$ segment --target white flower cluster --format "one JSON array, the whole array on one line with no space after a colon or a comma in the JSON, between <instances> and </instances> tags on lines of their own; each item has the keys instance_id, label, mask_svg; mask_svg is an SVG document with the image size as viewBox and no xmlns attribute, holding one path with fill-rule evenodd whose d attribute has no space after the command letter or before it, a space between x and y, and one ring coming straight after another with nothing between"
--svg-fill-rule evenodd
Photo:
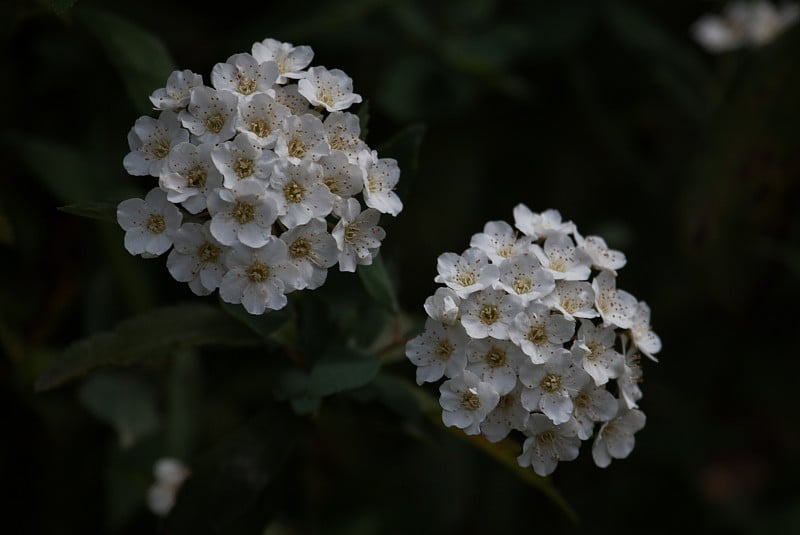
<instances>
[{"instance_id":1,"label":"white flower cluster","mask_svg":"<svg viewBox=\"0 0 800 535\"><path fill-rule=\"evenodd\" d=\"M207 295L218 288L223 301L242 304L251 315L285 307L289 291L318 288L326 281L327 270L338 263L340 271L355 271L357 265L370 265L386 234L378 225L380 212L397 216L403 204L394 191L400 172L395 159L381 158L360 137L359 117L344 110L363 99L353 92L352 80L342 70L309 66L313 56L312 48L268 39L254 44L251 53L238 53L213 67L210 87L204 85L200 75L187 70L172 72L165 86L150 96L159 118L139 117L128 136L130 151L122 162L129 174L158 177L158 185L142 199L128 199L118 205L117 220L125 232L125 247L131 254L155 258L171 249L166 266L176 280L188 283L195 295Z\"/></svg>"},{"instance_id":2,"label":"white flower cluster","mask_svg":"<svg viewBox=\"0 0 800 535\"><path fill-rule=\"evenodd\" d=\"M166 516L174 506L179 491L184 482L191 474L191 470L180 460L170 457L164 457L157 460L153 468L154 482L147 490L146 500L149 508L153 513L159 516Z\"/></svg>"},{"instance_id":3,"label":"white flower cluster","mask_svg":"<svg viewBox=\"0 0 800 535\"><path fill-rule=\"evenodd\" d=\"M692 25L691 32L695 40L710 52L720 53L748 46L755 47L765 45L772 41L797 21L800 16L800 7L797 3L784 4L778 7L765 0L755 1L735 1L727 4L721 15L704 15Z\"/></svg>"},{"instance_id":4,"label":"white flower cluster","mask_svg":"<svg viewBox=\"0 0 800 535\"><path fill-rule=\"evenodd\" d=\"M513 209L516 229L504 221L487 222L482 233L471 236L470 247L460 255L445 252L438 259L438 275L434 281L445 284L424 302L428 317L424 332L407 343L406 355L416 367L417 384L447 379L439 387L443 422L497 443L515 429L526 437L518 462L522 466L532 466L537 474L546 475L554 471L558 462L576 459L581 441L590 439L599 423L591 453L597 465L607 467L613 458L626 458L634 447L634 433L644 426L645 416L636 406L641 397L639 352L651 358L661 349L660 338L651 330L649 306L616 287L616 271L627 263L623 253L609 249L601 236L581 236L573 222L564 222L556 210L535 213L521 203Z\"/></svg>"}]
</instances>

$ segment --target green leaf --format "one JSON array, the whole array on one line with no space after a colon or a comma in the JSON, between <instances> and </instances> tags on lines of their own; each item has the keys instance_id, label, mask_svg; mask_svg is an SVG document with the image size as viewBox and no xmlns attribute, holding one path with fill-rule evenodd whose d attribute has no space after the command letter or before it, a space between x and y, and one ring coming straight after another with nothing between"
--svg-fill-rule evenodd
<instances>
[{"instance_id":1,"label":"green leaf","mask_svg":"<svg viewBox=\"0 0 800 535\"><path fill-rule=\"evenodd\" d=\"M403 129L387 141L379 146L378 153L381 158L396 158L401 171L401 175L397 190L399 197L404 198L415 180L419 170L419 151L427 128L421 124L416 124Z\"/></svg>"},{"instance_id":2,"label":"green leaf","mask_svg":"<svg viewBox=\"0 0 800 535\"><path fill-rule=\"evenodd\" d=\"M36 380L35 389L39 392L53 388L102 366L122 366L169 357L179 348L213 345L232 346L260 345L261 340L233 318L217 308L202 304L194 303L156 309L122 322L113 331L94 335L73 344Z\"/></svg>"},{"instance_id":3,"label":"green leaf","mask_svg":"<svg viewBox=\"0 0 800 535\"><path fill-rule=\"evenodd\" d=\"M396 313L399 311L399 306L392 282L390 280L381 256L376 256L371 265L363 265L358 267L357 272L362 283L368 294L377 302L388 309Z\"/></svg>"},{"instance_id":4,"label":"green leaf","mask_svg":"<svg viewBox=\"0 0 800 535\"><path fill-rule=\"evenodd\" d=\"M154 390L146 383L132 377L119 374L106 373L93 375L85 380L79 391L79 398L83 406L97 418L113 427L117 431L121 448L130 448L142 438L148 436L158 429L160 423Z\"/></svg>"},{"instance_id":5,"label":"green leaf","mask_svg":"<svg viewBox=\"0 0 800 535\"><path fill-rule=\"evenodd\" d=\"M271 405L264 412L241 429L227 437L216 447L192 463L192 474L181 489L176 505L168 518L165 532L177 535L204 533L260 533L274 511L275 505L285 488L280 479L285 464L296 444L298 433L298 421L285 406Z\"/></svg>"},{"instance_id":6,"label":"green leaf","mask_svg":"<svg viewBox=\"0 0 800 535\"><path fill-rule=\"evenodd\" d=\"M117 224L117 216L116 214L118 203L106 202L83 202L85 203L72 204L58 207L58 210L67 213L78 216L101 221L113 223Z\"/></svg>"},{"instance_id":7,"label":"green leaf","mask_svg":"<svg viewBox=\"0 0 800 535\"><path fill-rule=\"evenodd\" d=\"M336 393L354 389L366 385L375 378L380 368L381 363L376 357L364 354L352 348L338 348L331 351L318 360L312 368L309 380L309 389L312 396L322 397Z\"/></svg>"},{"instance_id":8,"label":"green leaf","mask_svg":"<svg viewBox=\"0 0 800 535\"><path fill-rule=\"evenodd\" d=\"M164 86L169 75L174 69L174 63L164 44L151 33L131 22L117 15L96 9L81 6L75 10L77 17L98 39L108 58L124 82L130 97L138 112L146 115L152 113L153 109L148 97L155 90Z\"/></svg>"}]
</instances>

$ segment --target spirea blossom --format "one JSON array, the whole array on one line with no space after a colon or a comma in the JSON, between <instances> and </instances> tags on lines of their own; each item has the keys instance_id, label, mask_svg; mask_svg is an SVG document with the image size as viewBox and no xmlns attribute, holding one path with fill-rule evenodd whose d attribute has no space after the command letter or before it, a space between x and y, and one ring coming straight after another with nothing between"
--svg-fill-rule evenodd
<instances>
[{"instance_id":1,"label":"spirea blossom","mask_svg":"<svg viewBox=\"0 0 800 535\"><path fill-rule=\"evenodd\" d=\"M516 433L523 445L517 460L522 467L531 466L538 475L552 474L559 462L576 459L581 441L593 439L592 455L597 465L604 468L614 459L627 458L634 446L633 434L644 426L645 416L636 403L642 398L640 353L653 360L662 343L650 326L651 308L617 286L617 272L627 264L624 253L610 249L603 237L580 235L575 224L553 209L538 214L521 204L514 208L514 227L503 221L488 222L481 233L475 234L462 254L447 252L438 257L436 282L443 284L424 304L428 316L423 333L408 342L405 354L417 368L417 383L438 382L443 422L472 435L481 434L494 443Z\"/></svg>"},{"instance_id":2,"label":"spirea blossom","mask_svg":"<svg viewBox=\"0 0 800 535\"><path fill-rule=\"evenodd\" d=\"M690 30L694 39L709 52L720 53L745 47L757 47L765 45L774 40L789 27L796 23L800 17L800 6L796 3L787 3L777 6L766 0L755 1L735 1L726 5L721 15L704 15L693 24Z\"/></svg>"},{"instance_id":3,"label":"spirea blossom","mask_svg":"<svg viewBox=\"0 0 800 535\"><path fill-rule=\"evenodd\" d=\"M157 177L145 199L128 199L119 204L116 218L125 232L125 248L132 254L150 258L168 253L167 268L176 280L188 283L192 292L202 296L218 290L223 301L242 304L253 315L285 307L288 292L318 288L325 282L328 270L338 265L340 271L355 271L358 265L369 265L378 253L386 232L379 226L381 213L397 216L404 206L394 190L401 174L396 159L382 158L361 139L360 117L346 110L363 99L354 91L352 79L341 70L312 65L312 48L267 39L254 43L250 53L236 53L213 67L206 86L201 75L188 70L176 71L150 97L158 116L138 118L128 136L130 150L122 163L130 175Z\"/></svg>"}]
</instances>

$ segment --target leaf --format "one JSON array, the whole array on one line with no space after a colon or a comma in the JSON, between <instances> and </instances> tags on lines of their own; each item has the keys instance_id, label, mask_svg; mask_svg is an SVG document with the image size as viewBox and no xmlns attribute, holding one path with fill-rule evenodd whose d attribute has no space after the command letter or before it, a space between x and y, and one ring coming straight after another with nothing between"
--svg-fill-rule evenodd
<instances>
[{"instance_id":1,"label":"leaf","mask_svg":"<svg viewBox=\"0 0 800 535\"><path fill-rule=\"evenodd\" d=\"M118 203L106 202L83 202L85 203L72 204L59 207L58 210L67 213L78 216L117 224L117 215L116 215Z\"/></svg>"},{"instance_id":2,"label":"leaf","mask_svg":"<svg viewBox=\"0 0 800 535\"><path fill-rule=\"evenodd\" d=\"M272 334L286 323L289 318L289 313L287 307L280 310L272 310L260 315L254 315L247 312L241 304L236 304L226 303L220 297L219 302L223 310L238 321L263 339L268 339Z\"/></svg>"},{"instance_id":3,"label":"leaf","mask_svg":"<svg viewBox=\"0 0 800 535\"><path fill-rule=\"evenodd\" d=\"M381 158L396 158L401 171L401 175L397 190L399 197L404 198L415 180L419 170L419 151L427 128L421 124L416 124L405 128L381 145L378 149L378 153Z\"/></svg>"},{"instance_id":4,"label":"leaf","mask_svg":"<svg viewBox=\"0 0 800 535\"><path fill-rule=\"evenodd\" d=\"M364 354L352 348L339 348L331 351L319 359L311 370L309 381L309 390L312 395L321 397L348 390L354 389L365 385L375 378L380 368L381 363L376 357Z\"/></svg>"},{"instance_id":5,"label":"leaf","mask_svg":"<svg viewBox=\"0 0 800 535\"><path fill-rule=\"evenodd\" d=\"M264 412L192 464L192 474L181 489L176 505L167 520L165 532L178 535L204 533L260 533L270 518L276 503L285 487L279 483L283 467L296 445L298 433L298 422L285 406L270 405Z\"/></svg>"},{"instance_id":6,"label":"leaf","mask_svg":"<svg viewBox=\"0 0 800 535\"><path fill-rule=\"evenodd\" d=\"M371 265L363 265L358 267L357 272L362 283L366 291L375 301L395 313L399 312L399 306L392 282L390 280L381 256L376 256Z\"/></svg>"},{"instance_id":7,"label":"leaf","mask_svg":"<svg viewBox=\"0 0 800 535\"><path fill-rule=\"evenodd\" d=\"M169 75L174 69L174 63L166 48L158 38L144 29L117 15L96 9L81 6L75 10L77 18L97 37L109 60L116 69L124 82L132 102L139 113L148 114L152 112L152 105L148 97L155 90L164 86Z\"/></svg>"},{"instance_id":8,"label":"leaf","mask_svg":"<svg viewBox=\"0 0 800 535\"><path fill-rule=\"evenodd\" d=\"M82 384L78 395L83 406L97 418L113 427L117 432L120 444L123 449L129 448L145 437L157 430L160 424L154 390L142 381L129 376L118 374L106 373L91 376Z\"/></svg>"},{"instance_id":9,"label":"leaf","mask_svg":"<svg viewBox=\"0 0 800 535\"><path fill-rule=\"evenodd\" d=\"M261 341L244 326L217 308L202 304L194 303L156 309L122 322L111 332L96 334L73 344L36 380L35 389L39 392L51 389L102 366L124 366L155 359L168 357L180 348L212 345L239 346L259 345Z\"/></svg>"},{"instance_id":10,"label":"leaf","mask_svg":"<svg viewBox=\"0 0 800 535\"><path fill-rule=\"evenodd\" d=\"M3 136L3 140L9 143L13 148L16 155L34 177L55 197L65 202L85 201L91 199L95 194L96 189L92 187L92 182L85 159L80 150L46 138L22 133L14 133L13 135Z\"/></svg>"}]
</instances>

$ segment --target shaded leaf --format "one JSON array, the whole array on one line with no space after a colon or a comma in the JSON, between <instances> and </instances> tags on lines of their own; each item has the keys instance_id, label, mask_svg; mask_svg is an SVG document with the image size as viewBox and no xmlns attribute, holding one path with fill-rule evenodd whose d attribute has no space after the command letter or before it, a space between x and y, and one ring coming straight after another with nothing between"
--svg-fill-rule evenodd
<instances>
[{"instance_id":1,"label":"shaded leaf","mask_svg":"<svg viewBox=\"0 0 800 535\"><path fill-rule=\"evenodd\" d=\"M241 304L236 304L226 303L220 297L219 301L222 309L227 313L260 337L266 340L274 332L284 325L289 318L289 313L286 307L280 310L272 310L260 315L254 315L247 312Z\"/></svg>"},{"instance_id":2,"label":"shaded leaf","mask_svg":"<svg viewBox=\"0 0 800 535\"><path fill-rule=\"evenodd\" d=\"M153 111L149 96L154 90L164 86L169 75L174 69L174 62L162 42L148 31L117 15L92 8L80 7L76 9L77 18L97 37L109 60L116 69L124 82L130 97L138 112L144 114L149 114Z\"/></svg>"},{"instance_id":3,"label":"shaded leaf","mask_svg":"<svg viewBox=\"0 0 800 535\"><path fill-rule=\"evenodd\" d=\"M396 313L399 311L399 307L396 294L392 283L387 272L381 256L376 256L371 265L363 265L358 267L357 272L362 283L368 294L377 302L388 309Z\"/></svg>"},{"instance_id":4,"label":"shaded leaf","mask_svg":"<svg viewBox=\"0 0 800 535\"><path fill-rule=\"evenodd\" d=\"M93 375L85 380L79 391L79 398L83 406L97 418L113 427L117 433L121 448L130 448L140 439L156 431L160 424L154 390L147 384L133 377L117 374L106 373Z\"/></svg>"},{"instance_id":5,"label":"shaded leaf","mask_svg":"<svg viewBox=\"0 0 800 535\"><path fill-rule=\"evenodd\" d=\"M375 378L380 368L381 363L378 359L370 355L366 355L352 348L339 348L333 350L318 360L312 369L309 380L309 390L312 395L321 397L363 386Z\"/></svg>"},{"instance_id":6,"label":"shaded leaf","mask_svg":"<svg viewBox=\"0 0 800 535\"><path fill-rule=\"evenodd\" d=\"M83 203L66 205L57 208L59 211L83 217L117 224L117 215L116 215L118 203L106 202L85 202Z\"/></svg>"},{"instance_id":7,"label":"shaded leaf","mask_svg":"<svg viewBox=\"0 0 800 535\"><path fill-rule=\"evenodd\" d=\"M73 344L36 380L35 389L40 391L51 389L101 366L123 366L170 356L180 347L198 347L210 345L235 346L258 345L261 341L244 326L219 309L207 305L194 303L156 309L122 322L111 332L97 334Z\"/></svg>"},{"instance_id":8,"label":"shaded leaf","mask_svg":"<svg viewBox=\"0 0 800 535\"><path fill-rule=\"evenodd\" d=\"M192 464L192 474L181 489L175 507L167 520L167 532L175 534L219 533L258 533L268 521L283 487L278 483L282 468L294 447L298 433L298 422L285 406L273 405L244 427L226 438L223 442Z\"/></svg>"},{"instance_id":9,"label":"shaded leaf","mask_svg":"<svg viewBox=\"0 0 800 535\"><path fill-rule=\"evenodd\" d=\"M166 454L179 459L189 459L198 417L198 407L201 395L201 375L202 369L197 360L199 356L192 348L177 352L173 361L168 380L168 389L166 403L166 417L167 423L165 431L166 441Z\"/></svg>"}]
</instances>

